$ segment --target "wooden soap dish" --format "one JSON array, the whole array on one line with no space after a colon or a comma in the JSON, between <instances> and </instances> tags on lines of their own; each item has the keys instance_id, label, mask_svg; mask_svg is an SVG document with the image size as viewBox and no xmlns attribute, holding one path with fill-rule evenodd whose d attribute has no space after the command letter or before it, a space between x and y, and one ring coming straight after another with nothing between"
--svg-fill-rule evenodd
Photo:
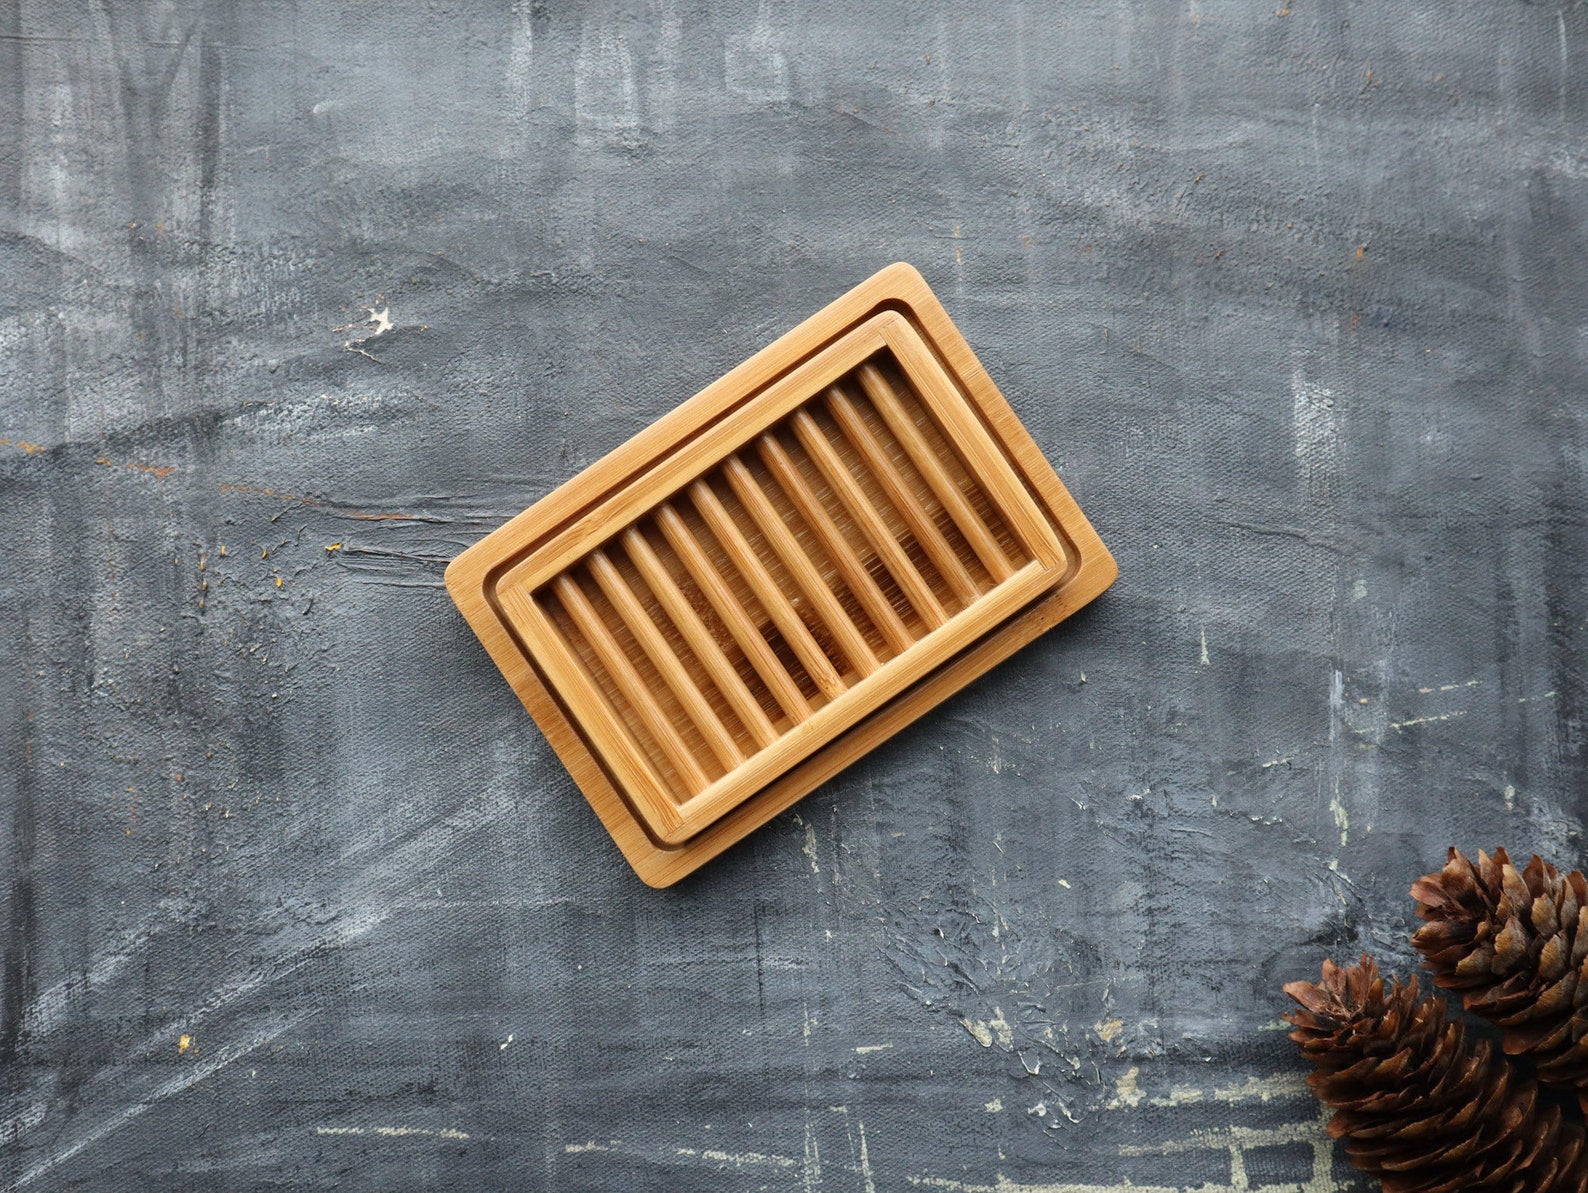
<instances>
[{"instance_id":1,"label":"wooden soap dish","mask_svg":"<svg viewBox=\"0 0 1588 1193\"><path fill-rule=\"evenodd\" d=\"M876 274L459 556L446 571L448 590L641 878L655 887L673 883L799 799L830 776L1100 593L1117 575L1115 563L916 270L900 263Z\"/></svg>"}]
</instances>

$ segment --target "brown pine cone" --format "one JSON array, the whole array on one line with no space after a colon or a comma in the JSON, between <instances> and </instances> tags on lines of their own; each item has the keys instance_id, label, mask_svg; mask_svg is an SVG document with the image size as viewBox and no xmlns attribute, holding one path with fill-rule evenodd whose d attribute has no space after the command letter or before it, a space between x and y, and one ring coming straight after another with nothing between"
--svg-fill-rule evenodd
<instances>
[{"instance_id":1,"label":"brown pine cone","mask_svg":"<svg viewBox=\"0 0 1588 1193\"><path fill-rule=\"evenodd\" d=\"M1489 1193L1588 1193L1588 1156L1581 1127L1562 1120L1560 1107L1539 1101L1537 1084L1481 1040L1469 1045L1461 1023L1447 1021L1445 1000L1435 995L1420 1000L1416 979L1386 987L1372 958L1365 955L1357 965L1342 969L1325 960L1320 983L1292 982L1284 990L1302 1006L1286 1016L1296 1029L1290 1033L1316 1068L1307 1080L1319 1099L1336 1110L1327 1128L1332 1136L1346 1138L1349 1158L1358 1167L1381 1178L1385 1193Z\"/></svg>"},{"instance_id":2,"label":"brown pine cone","mask_svg":"<svg viewBox=\"0 0 1588 1193\"><path fill-rule=\"evenodd\" d=\"M1572 1089L1588 1112L1588 979L1588 882L1579 870L1564 875L1536 855L1519 874L1502 848L1491 858L1480 851L1475 865L1452 847L1443 871L1420 878L1411 891L1424 924L1412 939L1439 986L1462 991L1464 1007L1501 1027L1505 1052L1531 1057L1539 1081Z\"/></svg>"}]
</instances>

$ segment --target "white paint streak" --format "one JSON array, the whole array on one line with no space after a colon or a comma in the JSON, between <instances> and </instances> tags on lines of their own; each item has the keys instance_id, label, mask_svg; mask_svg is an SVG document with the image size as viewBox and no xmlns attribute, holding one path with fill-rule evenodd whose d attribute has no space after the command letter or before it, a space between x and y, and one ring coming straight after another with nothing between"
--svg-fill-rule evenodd
<instances>
[{"instance_id":1,"label":"white paint streak","mask_svg":"<svg viewBox=\"0 0 1588 1193\"><path fill-rule=\"evenodd\" d=\"M1421 687L1417 689L1419 694L1444 693L1461 689L1480 686L1480 682L1477 678L1459 683L1451 683L1435 686Z\"/></svg>"},{"instance_id":2,"label":"white paint streak","mask_svg":"<svg viewBox=\"0 0 1588 1193\"><path fill-rule=\"evenodd\" d=\"M1329 809L1340 835L1340 844L1342 848L1347 845L1350 826L1349 812L1340 798L1337 786L1329 802Z\"/></svg>"},{"instance_id":3,"label":"white paint streak","mask_svg":"<svg viewBox=\"0 0 1588 1193\"><path fill-rule=\"evenodd\" d=\"M795 1167L798 1162L788 1157L751 1152L743 1153L731 1153L715 1149L695 1149L687 1147L679 1147L674 1150L678 1156L693 1157L736 1169L767 1167L786 1169Z\"/></svg>"},{"instance_id":4,"label":"white paint streak","mask_svg":"<svg viewBox=\"0 0 1588 1193\"><path fill-rule=\"evenodd\" d=\"M890 1049L895 1046L891 1043L882 1043L884 1044L858 1046L853 1049L858 1054L870 1054Z\"/></svg>"},{"instance_id":5,"label":"white paint streak","mask_svg":"<svg viewBox=\"0 0 1588 1193\"><path fill-rule=\"evenodd\" d=\"M1328 1140L1316 1118L1286 1123L1271 1127L1250 1127L1234 1125L1197 1130L1185 1137L1140 1144L1119 1146L1119 1154L1124 1157L1177 1154L1203 1150L1223 1150L1233 1145L1243 1148L1273 1147L1301 1143L1316 1143Z\"/></svg>"},{"instance_id":6,"label":"white paint streak","mask_svg":"<svg viewBox=\"0 0 1588 1193\"><path fill-rule=\"evenodd\" d=\"M1329 740L1332 744L1338 739L1340 726L1344 713L1345 707L1343 673L1336 668L1331 675L1328 703L1330 712L1328 730Z\"/></svg>"},{"instance_id":7,"label":"white paint streak","mask_svg":"<svg viewBox=\"0 0 1588 1193\"><path fill-rule=\"evenodd\" d=\"M1241 1189L1250 1189L1250 1184L1244 1162L1244 1153L1240 1147L1232 1144L1229 1149L1230 1171L1230 1184L1232 1188Z\"/></svg>"},{"instance_id":8,"label":"white paint streak","mask_svg":"<svg viewBox=\"0 0 1588 1193\"><path fill-rule=\"evenodd\" d=\"M448 846L460 835L490 822L512 810L513 800L505 791L491 791L385 853L372 864L348 877L346 887L361 899L320 932L305 932L297 923L262 937L255 951L267 959L258 968L234 975L213 989L203 1004L187 1015L169 1021L124 1049L122 1064L95 1079L115 1084L118 1072L123 1075L117 1097L138 1096L126 1089L126 1065L160 1051L173 1050L180 1034L197 1034L195 1029L227 1007L294 974L314 960L372 931L398 910L401 898L447 857ZM56 1026L55 1018L71 1007L74 994L103 985L103 979L121 969L133 952L120 948L95 960L89 971L96 980L62 984L45 992L34 1020L43 1028ZM24 1183L69 1158L185 1085L170 1083L155 1089L63 1151L52 1153L18 1183ZM350 840L341 857L345 861L389 844L393 826L383 819L367 834ZM194 1069L189 1085L214 1071L241 1053L226 1050ZM118 942L138 947L168 925L162 922L147 923ZM300 1020L301 1016L254 1038L244 1051L275 1037Z\"/></svg>"},{"instance_id":9,"label":"white paint streak","mask_svg":"<svg viewBox=\"0 0 1588 1193\"><path fill-rule=\"evenodd\" d=\"M951 1178L924 1176L912 1176L907 1179L915 1187L945 1190L951 1193L1184 1193L1180 1188L1131 1184L1106 1186L1068 1183L1047 1183L1036 1185L1013 1182L1000 1172L991 1184L972 1183ZM1198 1186L1196 1193L1233 1193L1228 1186Z\"/></svg>"},{"instance_id":10,"label":"white paint streak","mask_svg":"<svg viewBox=\"0 0 1588 1193\"><path fill-rule=\"evenodd\" d=\"M0 1148L13 1144L25 1132L39 1125L45 1118L48 1107L46 1102L38 1101L30 1104L17 1113L0 1122Z\"/></svg>"},{"instance_id":11,"label":"white paint streak","mask_svg":"<svg viewBox=\"0 0 1588 1193\"><path fill-rule=\"evenodd\" d=\"M512 7L504 82L511 112L521 117L532 108L533 30L532 19L532 5L530 0L521 0Z\"/></svg>"},{"instance_id":12,"label":"white paint streak","mask_svg":"<svg viewBox=\"0 0 1588 1193\"><path fill-rule=\"evenodd\" d=\"M789 71L786 58L774 39L769 0L761 0L755 25L749 32L729 34L724 38L724 83L728 91L752 102L767 105L785 103L790 97Z\"/></svg>"},{"instance_id":13,"label":"white paint streak","mask_svg":"<svg viewBox=\"0 0 1588 1193\"><path fill-rule=\"evenodd\" d=\"M1569 62L1569 46L1564 6L1557 14L1557 22L1560 64L1558 91L1558 104L1560 117L1564 122L1568 117L1568 83L1570 79Z\"/></svg>"},{"instance_id":14,"label":"white paint streak","mask_svg":"<svg viewBox=\"0 0 1588 1193\"><path fill-rule=\"evenodd\" d=\"M637 130L639 123L639 101L631 53L620 32L613 25L589 19L583 25L580 47L574 62L574 113L582 137L605 135L609 139L626 140Z\"/></svg>"},{"instance_id":15,"label":"white paint streak","mask_svg":"<svg viewBox=\"0 0 1588 1193\"><path fill-rule=\"evenodd\" d=\"M1250 1077L1240 1085L1207 1089L1191 1086L1172 1086L1168 1095L1150 1100L1147 1105L1157 1107L1175 1107L1212 1102L1234 1104L1257 1100L1266 1103L1276 1098L1305 1099L1311 1095L1301 1076L1288 1074L1269 1078ZM1290 1025L1281 1023L1282 1028L1288 1029Z\"/></svg>"},{"instance_id":16,"label":"white paint streak","mask_svg":"<svg viewBox=\"0 0 1588 1193\"><path fill-rule=\"evenodd\" d=\"M1398 732L1402 731L1406 728L1419 725L1442 722L1464 717L1468 714L1464 709L1450 713L1413 718L1403 721L1390 723L1390 727Z\"/></svg>"},{"instance_id":17,"label":"white paint streak","mask_svg":"<svg viewBox=\"0 0 1588 1193\"><path fill-rule=\"evenodd\" d=\"M675 126L677 105L677 77L681 60L682 22L675 0L652 0L651 9L656 14L650 39L651 57L646 86L647 111L650 127L665 134Z\"/></svg>"},{"instance_id":18,"label":"white paint streak","mask_svg":"<svg viewBox=\"0 0 1588 1193\"><path fill-rule=\"evenodd\" d=\"M1338 466L1339 430L1333 390L1308 381L1299 365L1293 372L1291 385L1294 444L1294 453L1300 477L1315 491L1332 488Z\"/></svg>"},{"instance_id":19,"label":"white paint streak","mask_svg":"<svg viewBox=\"0 0 1588 1193\"><path fill-rule=\"evenodd\" d=\"M1172 1086L1166 1094L1150 1097L1145 1096L1139 1085L1139 1066L1132 1066L1116 1083L1116 1094L1104 1107L1110 1110L1126 1110L1142 1105L1153 1108L1176 1108L1217 1103L1232 1105L1255 1101L1267 1103L1273 1100L1307 1100L1311 1095L1301 1076L1288 1074L1270 1077L1250 1077L1240 1084L1208 1088L1186 1085ZM1276 1030L1290 1030L1290 1024L1277 1020L1272 1026Z\"/></svg>"},{"instance_id":20,"label":"white paint streak","mask_svg":"<svg viewBox=\"0 0 1588 1193\"><path fill-rule=\"evenodd\" d=\"M1243 1172L1248 1149L1305 1143L1313 1149L1312 1177L1301 1183L1264 1185L1274 1193L1335 1193L1353 1186L1337 1184L1332 1177L1333 1144L1322 1127L1328 1116L1326 1111L1321 1118L1286 1122L1266 1129L1231 1125L1196 1130L1186 1137L1120 1148L1121 1156L1171 1155L1197 1151L1228 1152L1235 1178ZM1251 1077L1239 1084L1214 1088L1176 1087L1165 1098L1143 1099L1134 1084L1140 1072L1134 1066L1117 1087L1134 1098L1112 1102L1109 1109L1130 1109L1138 1104L1172 1108L1211 1103L1234 1104L1292 1098L1312 1105L1310 1094L1300 1076ZM663 1163L687 1162L719 1169L801 1171L803 1191L817 1193L822 1187L822 1165L813 1127L807 1121L803 1159L759 1152L739 1153L686 1146L653 1149L635 1149L635 1153ZM1028 1184L1017 1182L998 1172L989 1183L923 1174L906 1176L899 1184L954 1193L1188 1193L1188 1188L1131 1184L1103 1185L1066 1182ZM864 1193L876 1193L877 1182L869 1154L869 1142L864 1123L856 1118L849 1140L852 1163L836 1165L837 1170L858 1176ZM618 1140L601 1143L592 1140L563 1145L566 1154L627 1152ZM1248 1193L1251 1184L1236 1178L1231 1184L1201 1184L1189 1193ZM1044 1101L1027 1112L1048 1121L1053 1115ZM987 1114L1000 1113L1005 1105L997 1096L983 1105ZM828 1106L829 1113L848 1116L847 1106Z\"/></svg>"},{"instance_id":21,"label":"white paint streak","mask_svg":"<svg viewBox=\"0 0 1588 1193\"><path fill-rule=\"evenodd\" d=\"M1579 179L1588 178L1588 159L1574 158L1564 150L1557 150L1549 157L1548 164L1550 169L1567 177Z\"/></svg>"},{"instance_id":22,"label":"white paint streak","mask_svg":"<svg viewBox=\"0 0 1588 1193\"><path fill-rule=\"evenodd\" d=\"M316 1135L327 1136L373 1136L390 1138L425 1137L457 1141L468 1140L472 1137L467 1133L455 1128L430 1129L407 1126L385 1126L365 1127L343 1126L316 1126Z\"/></svg>"},{"instance_id":23,"label":"white paint streak","mask_svg":"<svg viewBox=\"0 0 1588 1193\"><path fill-rule=\"evenodd\" d=\"M804 1129L803 1162L801 1167L802 1185L805 1193L817 1193L822 1183L822 1169L819 1145L815 1135L814 1127L809 1117L807 1107L807 1116Z\"/></svg>"},{"instance_id":24,"label":"white paint streak","mask_svg":"<svg viewBox=\"0 0 1588 1193\"><path fill-rule=\"evenodd\" d=\"M10 1188L20 1188L45 1175L104 1138L124 1127L160 1102L186 1091L246 1054L278 1038L309 1016L304 1012L289 1017L276 1019L266 1028L237 1043L222 1048L212 1057L201 1063L195 1063L179 1076L167 1082L106 1118L94 1123L70 1143L50 1151L36 1164L21 1175Z\"/></svg>"},{"instance_id":25,"label":"white paint streak","mask_svg":"<svg viewBox=\"0 0 1588 1193\"><path fill-rule=\"evenodd\" d=\"M995 1040L1002 1049L1010 1049L1013 1045L1013 1032L1000 1007L995 1006L993 1015L990 1019L983 1021L961 1018L960 1022L973 1037L985 1048L990 1048Z\"/></svg>"},{"instance_id":26,"label":"white paint streak","mask_svg":"<svg viewBox=\"0 0 1588 1193\"><path fill-rule=\"evenodd\" d=\"M870 1166L866 1133L864 1123L857 1119L857 1125L859 1136L859 1151L860 1173L863 1179L865 1193L876 1193L875 1184Z\"/></svg>"}]
</instances>

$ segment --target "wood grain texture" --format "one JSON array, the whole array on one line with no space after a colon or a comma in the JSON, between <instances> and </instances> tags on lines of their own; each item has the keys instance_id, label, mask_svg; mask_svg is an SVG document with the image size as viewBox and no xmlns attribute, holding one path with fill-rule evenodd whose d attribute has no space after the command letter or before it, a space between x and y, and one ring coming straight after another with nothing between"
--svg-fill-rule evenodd
<instances>
[{"instance_id":1,"label":"wood grain texture","mask_svg":"<svg viewBox=\"0 0 1588 1193\"><path fill-rule=\"evenodd\" d=\"M1368 1191L1333 1153L1277 1020L1281 983L1368 949L1408 973L1409 883L1457 844L1582 860L1588 769L1588 357L1584 354L1588 9L1565 0L1307 4L545 0L327 5L0 1L0 1190L723 1193ZM899 259L918 265L1033 439L1019 469L1055 467L1122 565L1111 591L851 761L694 875L659 893L641 883L443 589L445 564L869 274ZM608 555L742 752L812 713L782 645L699 652L736 628L656 525L644 533L699 624L678 612L621 539ZM855 425L831 394L810 416L951 616L991 578L906 458L893 494L866 443L895 441L854 381ZM859 554L866 524L792 432L777 438ZM915 603L876 544L872 576L916 635ZM712 537L685 495L677 512L689 539ZM729 578L724 608L754 599Z\"/></svg>"},{"instance_id":2,"label":"wood grain texture","mask_svg":"<svg viewBox=\"0 0 1588 1193\"><path fill-rule=\"evenodd\" d=\"M1112 558L1050 469L1017 474L1013 452L1030 441L917 271L895 264L862 283L679 408L669 421L670 440L645 431L462 554L447 569L448 590L541 727L641 879L668 886L716 855L835 771L819 755L852 760L958 686L921 686L933 672L952 672L962 684L1008 653L971 649L988 636L1015 644L1030 636L1007 624L1039 599L1071 611L1101 592L1118 574ZM686 651L720 660L712 688L728 705L748 695L774 737L741 747L683 661ZM661 587L654 610L637 595L608 555L622 542L639 552L632 565ZM774 703L798 714L776 731L737 671L739 659L764 682ZM824 501L778 442L780 433L798 442L832 495ZM645 537L651 525L697 587L688 594ZM923 633L914 634L871 572L881 567ZM695 533L674 508L683 492L710 536ZM617 620L606 621L579 576L591 576ZM822 406L843 411L830 437L811 416ZM716 637L693 610L711 605L727 625ZM879 432L842 390L847 377L858 388ZM868 494L863 480L888 495L893 527ZM570 622L564 628L547 613L542 591L552 594ZM908 557L911 550L949 563L925 570ZM978 586L965 565L973 559L988 579ZM946 577L957 573L971 591L964 597ZM964 560L945 536L945 526L964 544ZM854 519L852 540L833 519ZM954 669L961 654L977 663Z\"/></svg>"}]
</instances>

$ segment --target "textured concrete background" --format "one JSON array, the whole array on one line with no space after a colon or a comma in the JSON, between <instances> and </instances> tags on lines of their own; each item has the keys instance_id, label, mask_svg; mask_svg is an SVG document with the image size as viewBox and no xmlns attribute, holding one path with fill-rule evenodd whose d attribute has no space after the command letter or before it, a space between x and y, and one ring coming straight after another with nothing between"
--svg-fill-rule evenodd
<instances>
[{"instance_id":1,"label":"textured concrete background","mask_svg":"<svg viewBox=\"0 0 1588 1193\"><path fill-rule=\"evenodd\" d=\"M1406 968L1407 885L1453 842L1581 858L1588 600L1588 10L1579 3L1001 3L318 3L66 5L0 3L0 956L0 1182L25 1189L886 1190L1357 1189L1324 1140L1277 1019L1280 982L1367 947ZM882 264L918 264L1120 559L1115 589L676 890L650 892L630 872L440 587L448 558Z\"/></svg>"}]
</instances>

